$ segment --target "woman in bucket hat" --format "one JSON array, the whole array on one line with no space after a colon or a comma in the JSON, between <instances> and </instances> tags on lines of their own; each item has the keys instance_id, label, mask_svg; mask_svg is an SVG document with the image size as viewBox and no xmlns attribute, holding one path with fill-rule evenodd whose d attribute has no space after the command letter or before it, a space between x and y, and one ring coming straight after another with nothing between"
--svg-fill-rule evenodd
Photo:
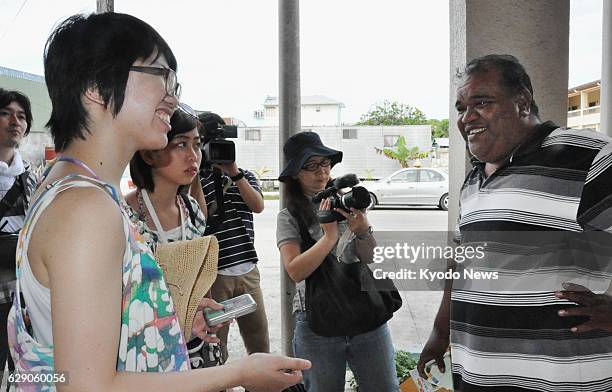
<instances>
[{"instance_id":1,"label":"woman in bucket hat","mask_svg":"<svg viewBox=\"0 0 612 392\"><path fill-rule=\"evenodd\" d=\"M364 333L353 336L321 336L314 332L309 325L306 314L305 291L305 280L326 261L328 255L342 263L365 262L371 259L375 242L367 217L363 211L352 209L350 213L339 209L334 210L346 217L345 221L318 224L316 216L317 210L330 210L330 199L324 199L317 206L312 201L312 196L326 188L331 179L330 174L331 168L342 160L342 152L324 146L318 134L313 132L303 132L290 137L285 144L283 150L286 157L290 158L278 179L286 184L288 196L288 207L279 212L277 219L277 243L283 264L290 278L296 283L297 293L294 299L295 328L293 345L296 356L311 360L312 368L304 372L305 388L311 392L344 392L346 366L351 367L361 392L392 392L399 391L394 361L394 350L386 322ZM307 227L311 239L305 240L299 226ZM305 249L304 244L308 241L316 241L310 248Z\"/></svg>"}]
</instances>

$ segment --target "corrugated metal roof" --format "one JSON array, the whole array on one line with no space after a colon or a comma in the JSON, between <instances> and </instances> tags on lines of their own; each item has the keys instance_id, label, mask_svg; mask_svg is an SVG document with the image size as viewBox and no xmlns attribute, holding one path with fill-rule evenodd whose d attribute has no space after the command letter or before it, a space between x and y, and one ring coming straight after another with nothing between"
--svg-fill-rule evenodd
<instances>
[{"instance_id":1,"label":"corrugated metal roof","mask_svg":"<svg viewBox=\"0 0 612 392\"><path fill-rule=\"evenodd\" d=\"M596 80L585 84L574 87L568 89L568 93L573 93L584 90L599 86L601 84L601 80Z\"/></svg>"},{"instance_id":2,"label":"corrugated metal roof","mask_svg":"<svg viewBox=\"0 0 612 392\"><path fill-rule=\"evenodd\" d=\"M0 66L0 75L27 80L45 83L45 80L43 76L33 74L4 67Z\"/></svg>"}]
</instances>

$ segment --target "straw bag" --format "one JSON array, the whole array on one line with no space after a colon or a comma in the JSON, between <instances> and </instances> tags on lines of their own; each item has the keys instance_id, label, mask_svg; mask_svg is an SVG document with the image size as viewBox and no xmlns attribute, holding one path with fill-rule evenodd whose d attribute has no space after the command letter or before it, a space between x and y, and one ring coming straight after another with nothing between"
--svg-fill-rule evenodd
<instances>
[{"instance_id":1,"label":"straw bag","mask_svg":"<svg viewBox=\"0 0 612 392\"><path fill-rule=\"evenodd\" d=\"M189 240L172 242L164 244L158 243L154 252L156 260L162 269L174 303L178 320L188 342L190 338L192 325L198 306L216 279L217 273L219 244L215 236L206 236Z\"/></svg>"}]
</instances>

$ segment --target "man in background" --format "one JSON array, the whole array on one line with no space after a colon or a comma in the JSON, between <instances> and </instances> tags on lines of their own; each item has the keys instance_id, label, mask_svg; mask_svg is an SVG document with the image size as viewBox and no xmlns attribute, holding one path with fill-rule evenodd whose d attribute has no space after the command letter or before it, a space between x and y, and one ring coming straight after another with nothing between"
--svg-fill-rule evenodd
<instances>
[{"instance_id":1,"label":"man in background","mask_svg":"<svg viewBox=\"0 0 612 392\"><path fill-rule=\"evenodd\" d=\"M270 349L268 326L260 283L260 276L257 266L258 259L254 243L253 213L261 213L264 208L264 201L257 178L251 171L238 168L236 162L210 165L207 161L210 157L203 156L204 167L199 175L208 211L206 235L215 235L219 243L218 276L211 289L212 298L219 302L244 294L251 294L257 304L257 311L236 319L248 354L259 352L268 353ZM206 112L199 115L199 119L202 124L201 132L204 136L204 144L208 141L206 136L225 125L225 121L216 113ZM216 333L222 343L222 354L225 363L228 357L227 344L229 326L225 326Z\"/></svg>"},{"instance_id":2,"label":"man in background","mask_svg":"<svg viewBox=\"0 0 612 392\"><path fill-rule=\"evenodd\" d=\"M7 317L11 307L13 294L15 286L15 256L18 233L23 226L30 199L36 185L36 181L28 163L22 160L18 147L24 137L28 135L32 124L32 116L30 100L23 94L17 91L11 91L0 88L0 366L3 371L8 357L10 372L15 369L8 351L7 330Z\"/></svg>"}]
</instances>

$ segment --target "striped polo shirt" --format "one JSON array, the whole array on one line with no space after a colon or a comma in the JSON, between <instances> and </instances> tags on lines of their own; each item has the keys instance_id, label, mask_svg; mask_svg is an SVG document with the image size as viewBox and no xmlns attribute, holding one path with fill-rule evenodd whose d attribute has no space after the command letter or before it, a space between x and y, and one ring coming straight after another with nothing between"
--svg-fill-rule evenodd
<instances>
[{"instance_id":1,"label":"striped polo shirt","mask_svg":"<svg viewBox=\"0 0 612 392\"><path fill-rule=\"evenodd\" d=\"M248 262L257 263L258 259L254 245L254 235L253 214L242 198L238 188L228 176L222 175L222 180L224 187L225 216L223 220L217 227L207 226L205 235L215 235L219 243L219 270ZM202 170L200 173L201 183L209 212L209 214L215 200L215 189L212 170ZM243 170L245 178L254 189L261 193L259 183L255 175L247 170ZM212 216L216 218L219 214L215 212Z\"/></svg>"},{"instance_id":2,"label":"striped polo shirt","mask_svg":"<svg viewBox=\"0 0 612 392\"><path fill-rule=\"evenodd\" d=\"M482 259L465 261L456 270L465 278L454 282L451 306L451 345L455 388L459 391L548 391L553 392L612 391L612 334L601 331L574 333L569 328L585 321L584 317L559 317L557 311L574 305L555 297L554 292L563 289L562 282L572 282L588 287L595 292L603 292L609 287L612 277L612 264L606 252L601 253L588 234L606 235L605 242L612 246L612 237L605 233L589 233L585 230L612 226L610 192L612 159L606 158L610 140L604 135L588 130L561 129L548 121L540 125L529 140L516 150L507 164L486 178L483 163L476 160L461 189L459 227L461 245L483 245L486 254ZM475 271L490 277L481 280Z\"/></svg>"}]
</instances>

